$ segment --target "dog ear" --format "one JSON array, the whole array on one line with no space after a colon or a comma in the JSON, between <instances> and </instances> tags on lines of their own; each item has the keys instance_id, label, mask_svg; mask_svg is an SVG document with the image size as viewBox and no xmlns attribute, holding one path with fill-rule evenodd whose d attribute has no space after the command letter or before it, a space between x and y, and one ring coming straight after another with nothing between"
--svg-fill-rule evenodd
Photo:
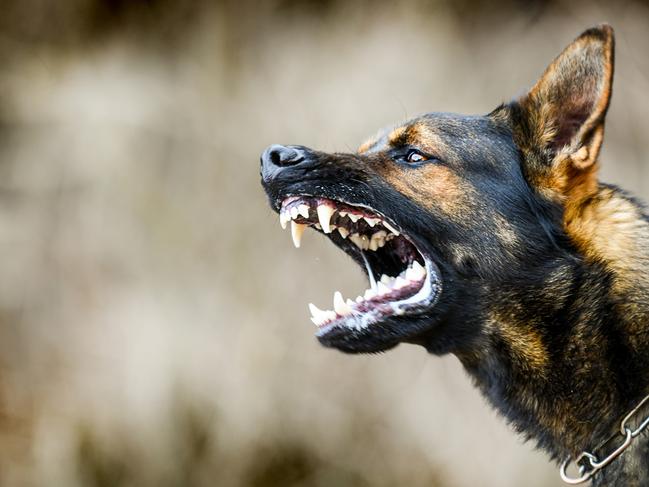
<instances>
[{"instance_id":1,"label":"dog ear","mask_svg":"<svg viewBox=\"0 0 649 487\"><path fill-rule=\"evenodd\" d=\"M548 164L552 167L562 166L565 171L569 165L571 171L585 170L595 166L603 138L604 122L611 95L614 65L614 33L610 26L604 24L585 31L575 40L553 61L530 91L512 104L516 138L521 149L526 152L531 163L545 167L538 168L547 174Z\"/></svg>"}]
</instances>

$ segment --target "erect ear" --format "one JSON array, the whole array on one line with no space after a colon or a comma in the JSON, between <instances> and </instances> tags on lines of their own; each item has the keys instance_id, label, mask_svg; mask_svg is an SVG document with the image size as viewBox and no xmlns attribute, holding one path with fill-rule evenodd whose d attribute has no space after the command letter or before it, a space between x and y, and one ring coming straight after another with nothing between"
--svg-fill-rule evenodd
<instances>
[{"instance_id":1,"label":"erect ear","mask_svg":"<svg viewBox=\"0 0 649 487\"><path fill-rule=\"evenodd\" d=\"M566 169L571 165L571 171L580 171L593 167L597 159L603 138L605 117L611 94L614 66L614 34L611 26L603 24L585 31L556 58L529 92L512 104L517 141L523 150L528 153L531 164L537 165L544 172L559 165Z\"/></svg>"}]
</instances>

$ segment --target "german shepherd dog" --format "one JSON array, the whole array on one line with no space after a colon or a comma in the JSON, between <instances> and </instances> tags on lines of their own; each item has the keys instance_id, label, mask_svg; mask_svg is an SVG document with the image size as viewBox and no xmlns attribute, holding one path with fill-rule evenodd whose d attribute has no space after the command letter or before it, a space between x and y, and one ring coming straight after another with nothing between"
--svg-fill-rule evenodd
<instances>
[{"instance_id":1,"label":"german shepherd dog","mask_svg":"<svg viewBox=\"0 0 649 487\"><path fill-rule=\"evenodd\" d=\"M556 58L529 92L481 117L432 112L384 130L353 153L326 153L301 146L270 145L261 156L261 182L284 228L290 223L294 244L299 247L306 226L323 233L366 271L371 287L355 300L334 294L332 311L310 306L320 343L350 353L382 352L402 343L419 344L435 355L455 353L479 389L515 429L570 467L565 479L574 483L591 479L596 486L649 486L649 441L645 427L649 408L642 401L649 392L649 219L642 205L622 190L597 180L598 160L611 93L614 64L614 36L611 26L601 25L585 31Z\"/></svg>"}]
</instances>

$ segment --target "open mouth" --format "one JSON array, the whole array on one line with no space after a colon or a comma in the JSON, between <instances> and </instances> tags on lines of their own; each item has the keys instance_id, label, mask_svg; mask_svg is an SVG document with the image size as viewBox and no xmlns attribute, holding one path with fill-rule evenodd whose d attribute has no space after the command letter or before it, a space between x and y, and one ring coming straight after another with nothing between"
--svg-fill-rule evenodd
<instances>
[{"instance_id":1,"label":"open mouth","mask_svg":"<svg viewBox=\"0 0 649 487\"><path fill-rule=\"evenodd\" d=\"M441 283L438 269L434 262L416 246L412 239L385 217L369 207L351 204L319 197L305 196L291 196L283 199L280 210L280 224L284 229L290 223L293 242L296 247L300 247L302 236L307 227L311 227L325 234L364 268L368 276L370 287L354 299L345 298L337 290L333 297L333 309L322 310L310 303L311 320L318 328L317 336L321 337L335 330L361 331L388 318L421 313L434 305L441 291Z\"/></svg>"}]
</instances>

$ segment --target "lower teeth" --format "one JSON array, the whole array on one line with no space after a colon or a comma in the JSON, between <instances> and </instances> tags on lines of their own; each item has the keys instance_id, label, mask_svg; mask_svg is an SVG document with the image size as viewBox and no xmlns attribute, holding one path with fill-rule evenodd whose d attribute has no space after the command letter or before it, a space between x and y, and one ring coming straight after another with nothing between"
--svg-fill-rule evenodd
<instances>
[{"instance_id":1,"label":"lower teeth","mask_svg":"<svg viewBox=\"0 0 649 487\"><path fill-rule=\"evenodd\" d=\"M364 253L361 253L366 265L371 285L371 288L366 290L363 297L357 296L355 303L349 299L345 301L341 293L337 290L334 294L334 310L321 310L314 305L310 303L309 308L312 316L311 320L318 326L322 326L339 318L350 315L355 313L355 307L374 298L388 295L403 288L424 280L426 276L426 270L419 262L415 261L397 277L386 276L384 273L378 283L374 278L373 274Z\"/></svg>"}]
</instances>

